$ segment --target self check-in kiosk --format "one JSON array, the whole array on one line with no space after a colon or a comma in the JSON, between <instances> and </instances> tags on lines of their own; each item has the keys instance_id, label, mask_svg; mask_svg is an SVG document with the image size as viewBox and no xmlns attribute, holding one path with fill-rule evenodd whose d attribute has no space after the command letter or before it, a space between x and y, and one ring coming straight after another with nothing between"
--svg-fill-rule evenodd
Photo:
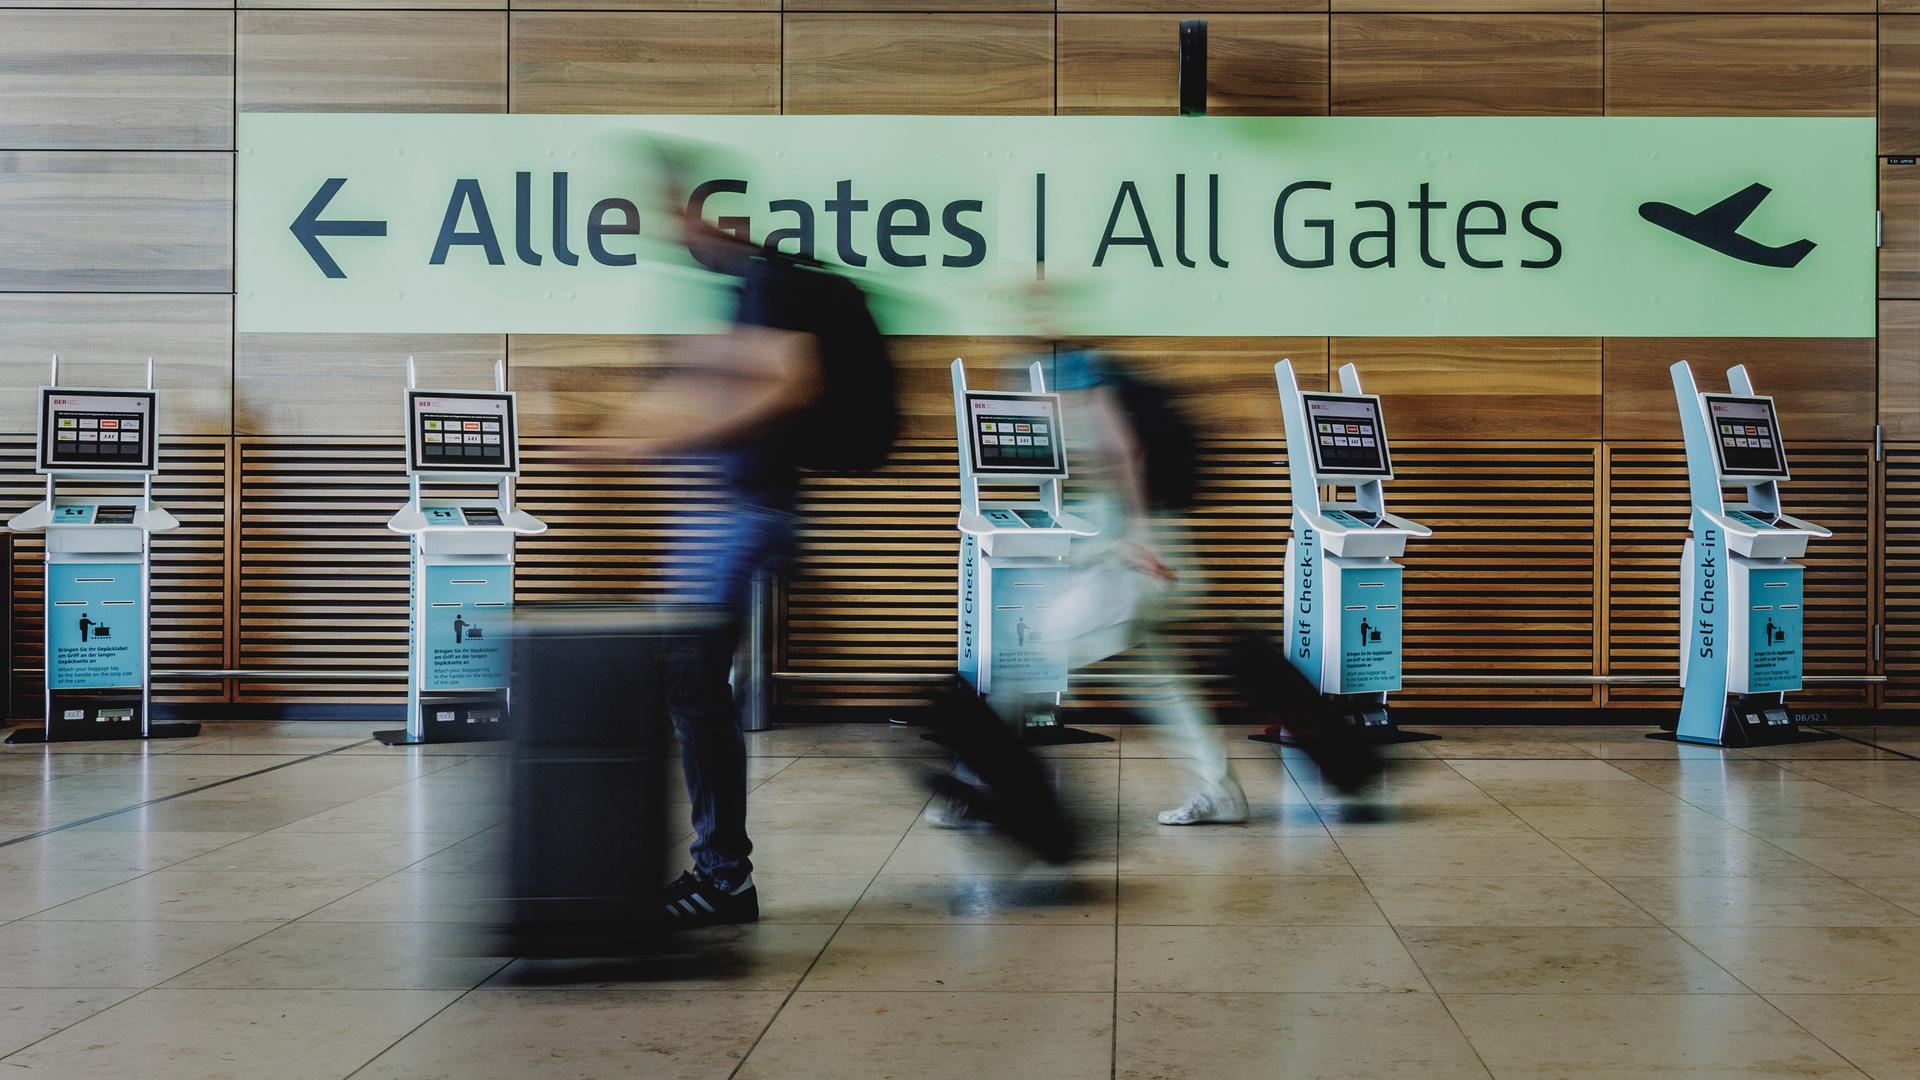
<instances>
[{"instance_id":1,"label":"self check-in kiosk","mask_svg":"<svg viewBox=\"0 0 1920 1080\"><path fill-rule=\"evenodd\" d=\"M1791 477L1773 399L1756 394L1744 365L1728 371L1729 394L1700 392L1688 362L1681 361L1670 368L1686 447L1691 498L1691 534L1684 546L1680 577L1682 707L1673 737L1685 742L1737 746L1813 740L1829 737L1800 730L1783 702L1785 693L1801 689L1804 571L1791 560L1804 556L1808 539L1831 537L1829 529L1782 513L1778 485ZM1722 489L1730 484L1746 487L1746 501L1727 504Z\"/></svg>"},{"instance_id":2,"label":"self check-in kiosk","mask_svg":"<svg viewBox=\"0 0 1920 1080\"><path fill-rule=\"evenodd\" d=\"M1047 392L1041 363L1029 366L1029 392L969 390L963 360L951 363L958 440L961 495L960 517L958 666L960 674L978 693L1013 703L1026 740L1037 743L1105 741L1107 737L1064 727L1058 717L1060 697L1068 682L1065 646L1046 639L1044 613L1068 585L1066 557L1075 538L1095 535L1096 528L1062 509L1061 486L1068 470L1059 396ZM996 488L983 500L981 484Z\"/></svg>"},{"instance_id":3,"label":"self check-in kiosk","mask_svg":"<svg viewBox=\"0 0 1920 1080\"><path fill-rule=\"evenodd\" d=\"M36 470L46 477L46 498L7 523L12 531L44 535L45 567L44 730L22 729L8 738L9 743L176 737L197 735L198 724L155 724L150 714L149 659L151 536L178 527L179 521L151 500L157 465L157 400L150 357L145 388L121 389L61 387L56 356L50 385L38 391ZM61 482L99 487L138 482L139 496L60 495Z\"/></svg>"},{"instance_id":4,"label":"self check-in kiosk","mask_svg":"<svg viewBox=\"0 0 1920 1080\"><path fill-rule=\"evenodd\" d=\"M1302 392L1289 359L1275 367L1287 442L1292 514L1284 583L1287 657L1358 727L1374 741L1393 742L1439 737L1400 729L1388 717L1386 694L1401 687L1402 629L1402 568L1391 560L1403 554L1408 537L1431 537L1429 528L1385 511L1382 484L1394 475L1379 397L1362 393L1354 365L1340 368L1341 393ZM1354 502L1322 501L1322 489L1352 486ZM1252 737L1261 741L1287 742L1284 725Z\"/></svg>"},{"instance_id":5,"label":"self check-in kiosk","mask_svg":"<svg viewBox=\"0 0 1920 1080\"><path fill-rule=\"evenodd\" d=\"M514 543L517 536L543 533L548 526L513 505L513 479L518 473L516 396L505 390L503 365L496 364L493 392L417 389L412 358L408 358L405 400L410 501L387 523L390 529L411 536L409 663L405 729L374 732L385 745L408 745L501 737L506 710L509 669L508 634L512 608ZM423 484L489 484L495 485L493 498L423 498Z\"/></svg>"}]
</instances>

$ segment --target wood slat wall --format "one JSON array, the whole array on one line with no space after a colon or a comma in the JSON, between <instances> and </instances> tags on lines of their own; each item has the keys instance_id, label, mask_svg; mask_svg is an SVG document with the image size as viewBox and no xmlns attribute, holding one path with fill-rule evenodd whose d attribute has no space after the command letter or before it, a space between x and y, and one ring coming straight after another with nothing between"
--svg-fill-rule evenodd
<instances>
[{"instance_id":1,"label":"wood slat wall","mask_svg":"<svg viewBox=\"0 0 1920 1080\"><path fill-rule=\"evenodd\" d=\"M1673 575L1685 510L1666 365L1687 356L1712 377L1740 361L1779 399L1798 460L1789 499L1838 535L1810 552L1810 672L1851 673L1873 668L1871 625L1884 621L1887 688L1804 695L1821 704L1920 707L1920 167L1897 160L1920 155L1920 0L1775 0L165 0L0 0L0 502L23 505L39 495L25 464L31 396L55 350L75 378L132 379L150 351L167 395L164 497L189 527L162 542L156 593L157 663L397 670L404 657L405 543L383 527L404 489L398 470L400 357L416 354L425 380L484 386L502 356L524 407L524 503L554 527L522 548L521 597L670 596L688 547L711 541L712 472L697 465L609 462L580 438L677 345L667 338L234 335L231 226L234 114L264 110L601 112L1167 114L1176 108L1175 24L1183 15L1211 17L1211 109L1236 114L1878 115L1883 226L1878 341L1624 339L1116 339L1099 343L1135 358L1213 421L1206 443L1207 494L1182 543L1214 584L1177 643L1201 652L1229 618L1276 620L1288 511L1271 363L1286 355L1314 386L1347 361L1385 398L1400 457L1394 504L1438 529L1408 555L1408 669L1660 674L1673 670ZM977 382L1013 381L1024 346L1008 340L901 339L906 443L881 477L809 482L811 557L785 588L780 664L805 671L944 671L951 665L955 494L946 362L964 354ZM258 704L393 702L394 682L170 686L176 696ZM1669 705L1670 692L1409 690L1406 704ZM901 704L918 696L902 684L846 682L789 687L793 702ZM38 548L17 554L21 666L37 666ZM1876 423L1889 443L1885 463L1871 460ZM1113 690L1088 686L1075 701L1112 702Z\"/></svg>"}]
</instances>

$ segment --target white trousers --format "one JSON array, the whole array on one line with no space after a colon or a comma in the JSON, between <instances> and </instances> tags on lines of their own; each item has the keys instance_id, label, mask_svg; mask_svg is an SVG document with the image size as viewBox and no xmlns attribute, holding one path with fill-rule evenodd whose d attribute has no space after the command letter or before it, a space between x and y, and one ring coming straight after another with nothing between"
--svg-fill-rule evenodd
<instances>
[{"instance_id":1,"label":"white trousers","mask_svg":"<svg viewBox=\"0 0 1920 1080\"><path fill-rule=\"evenodd\" d=\"M1181 584L1167 585L1111 559L1075 568L1072 579L1040 624L1048 639L1066 647L1068 671L1078 671L1128 649L1139 649L1148 671L1139 685L1138 707L1152 721L1171 732L1201 786L1208 791L1221 791L1233 783L1224 741L1184 671L1180 670L1161 632L1162 618Z\"/></svg>"}]
</instances>

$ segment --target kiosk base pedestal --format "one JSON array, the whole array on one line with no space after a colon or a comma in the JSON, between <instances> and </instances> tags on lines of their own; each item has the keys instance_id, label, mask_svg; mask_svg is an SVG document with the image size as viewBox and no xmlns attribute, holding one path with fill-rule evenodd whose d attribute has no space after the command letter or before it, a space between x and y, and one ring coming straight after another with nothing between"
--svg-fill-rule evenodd
<instances>
[{"instance_id":1,"label":"kiosk base pedestal","mask_svg":"<svg viewBox=\"0 0 1920 1080\"><path fill-rule=\"evenodd\" d=\"M388 746L406 746L421 745L431 741L423 737L414 737L405 729L376 730L370 734L382 744Z\"/></svg>"},{"instance_id":2,"label":"kiosk base pedestal","mask_svg":"<svg viewBox=\"0 0 1920 1080\"><path fill-rule=\"evenodd\" d=\"M1693 737L1680 737L1678 729L1686 726L1684 710L1672 729L1649 734L1649 738L1699 745L1735 748L1792 744L1835 740L1841 736L1801 729L1778 694L1729 695L1723 707L1717 739L1698 738L1700 725L1694 725L1696 733Z\"/></svg>"},{"instance_id":3,"label":"kiosk base pedestal","mask_svg":"<svg viewBox=\"0 0 1920 1080\"><path fill-rule=\"evenodd\" d=\"M1683 742L1689 745L1710 746L1717 745L1732 748L1795 744L1839 740L1841 736L1798 728L1797 725L1782 732L1751 740L1739 741L1724 738L1719 744L1680 739L1675 732L1667 731L1649 733L1645 737L1656 741Z\"/></svg>"},{"instance_id":4,"label":"kiosk base pedestal","mask_svg":"<svg viewBox=\"0 0 1920 1080\"><path fill-rule=\"evenodd\" d=\"M47 738L47 728L23 728L10 733L5 740L6 745L44 744L51 742L118 741L133 739L164 739L197 737L201 732L201 725L197 723L158 723L150 725L145 736L136 735L105 739L90 739L83 736Z\"/></svg>"},{"instance_id":5,"label":"kiosk base pedestal","mask_svg":"<svg viewBox=\"0 0 1920 1080\"><path fill-rule=\"evenodd\" d=\"M1803 729L1791 722L1784 725L1770 725L1764 730L1743 729L1745 725L1730 722L1723 726L1721 739L1717 743L1680 738L1675 731L1661 731L1646 734L1646 738L1658 741L1675 742L1691 745L1736 748L1798 744L1838 740L1842 736Z\"/></svg>"},{"instance_id":6,"label":"kiosk base pedestal","mask_svg":"<svg viewBox=\"0 0 1920 1080\"><path fill-rule=\"evenodd\" d=\"M1113 737L1070 727L1062 723L1054 716L1038 722L1033 718L1028 718L1022 726L1022 741L1028 746L1044 746L1103 743L1115 741Z\"/></svg>"},{"instance_id":7,"label":"kiosk base pedestal","mask_svg":"<svg viewBox=\"0 0 1920 1080\"><path fill-rule=\"evenodd\" d=\"M1341 720L1356 730L1371 744L1380 745L1437 740L1441 738L1439 734L1410 731L1400 728L1392 721L1385 705L1376 701L1358 709L1339 713ZM1290 734L1284 723L1271 726L1261 733L1249 736L1250 740L1280 745L1296 745L1297 740Z\"/></svg>"},{"instance_id":8,"label":"kiosk base pedestal","mask_svg":"<svg viewBox=\"0 0 1920 1080\"><path fill-rule=\"evenodd\" d=\"M1354 724L1361 729L1367 741L1375 745L1386 745L1413 742L1438 740L1443 737L1436 733L1412 731L1400 728L1390 721L1384 724L1368 725ZM1296 745L1296 741L1286 730L1284 725L1275 725L1262 732L1247 737L1252 741L1288 746Z\"/></svg>"}]
</instances>

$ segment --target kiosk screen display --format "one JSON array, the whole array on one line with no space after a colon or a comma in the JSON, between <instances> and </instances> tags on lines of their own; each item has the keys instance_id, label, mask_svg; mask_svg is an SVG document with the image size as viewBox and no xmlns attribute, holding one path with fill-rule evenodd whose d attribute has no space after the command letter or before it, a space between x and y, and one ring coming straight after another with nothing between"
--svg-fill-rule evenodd
<instances>
[{"instance_id":1,"label":"kiosk screen display","mask_svg":"<svg viewBox=\"0 0 1920 1080\"><path fill-rule=\"evenodd\" d=\"M1060 422L1059 398L1050 394L967 394L971 450L976 474L1066 475L1066 466Z\"/></svg>"},{"instance_id":2,"label":"kiosk screen display","mask_svg":"<svg viewBox=\"0 0 1920 1080\"><path fill-rule=\"evenodd\" d=\"M513 397L508 393L448 395L431 392L408 391L410 470L417 472L458 472L509 473L517 471Z\"/></svg>"},{"instance_id":3,"label":"kiosk screen display","mask_svg":"<svg viewBox=\"0 0 1920 1080\"><path fill-rule=\"evenodd\" d=\"M1378 399L1371 396L1350 396L1326 394L1303 394L1315 458L1316 472L1327 475L1391 477L1391 466Z\"/></svg>"},{"instance_id":4,"label":"kiosk screen display","mask_svg":"<svg viewBox=\"0 0 1920 1080\"><path fill-rule=\"evenodd\" d=\"M41 471L70 471L147 472L155 469L154 395L153 391L71 391L58 388L42 388L40 464Z\"/></svg>"},{"instance_id":5,"label":"kiosk screen display","mask_svg":"<svg viewBox=\"0 0 1920 1080\"><path fill-rule=\"evenodd\" d=\"M1713 441L1725 476L1784 478L1788 476L1787 463L1771 398L1706 395Z\"/></svg>"}]
</instances>

